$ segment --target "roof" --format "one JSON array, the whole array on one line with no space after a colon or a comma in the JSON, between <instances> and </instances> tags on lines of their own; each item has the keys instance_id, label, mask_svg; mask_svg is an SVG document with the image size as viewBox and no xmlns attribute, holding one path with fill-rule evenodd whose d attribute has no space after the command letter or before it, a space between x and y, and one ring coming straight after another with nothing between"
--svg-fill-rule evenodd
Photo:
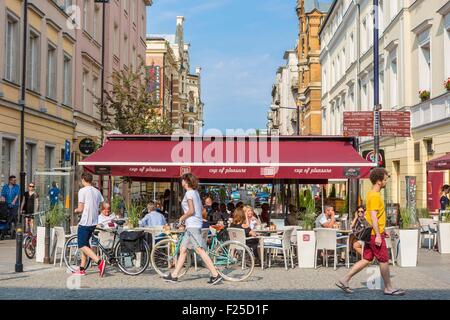
<instances>
[{"instance_id":1,"label":"roof","mask_svg":"<svg viewBox=\"0 0 450 320\"><path fill-rule=\"evenodd\" d=\"M316 9L321 12L326 13L330 9L331 3L323 0L319 1L320 0L305 0L304 3L304 9L305 13L309 13L315 10Z\"/></svg>"},{"instance_id":2,"label":"roof","mask_svg":"<svg viewBox=\"0 0 450 320\"><path fill-rule=\"evenodd\" d=\"M92 173L119 176L126 176L136 180L147 179L178 179L183 173L191 172L202 180L236 180L245 181L250 180L293 179L310 181L315 180L362 178L367 176L373 164L362 158L354 148L352 138L312 137L273 137L263 136L229 137L218 138L195 136L177 137L163 136L114 135L107 137L105 144L93 154L79 163Z\"/></svg>"},{"instance_id":3,"label":"roof","mask_svg":"<svg viewBox=\"0 0 450 320\"><path fill-rule=\"evenodd\" d=\"M172 44L176 44L175 39L175 35L171 34L147 34L147 38L150 39L164 39L168 41L168 42Z\"/></svg>"}]
</instances>

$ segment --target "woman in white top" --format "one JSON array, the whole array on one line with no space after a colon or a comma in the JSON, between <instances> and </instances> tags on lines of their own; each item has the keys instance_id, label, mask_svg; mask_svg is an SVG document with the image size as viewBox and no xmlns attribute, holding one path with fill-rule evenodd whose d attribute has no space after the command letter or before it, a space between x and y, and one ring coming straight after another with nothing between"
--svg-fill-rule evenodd
<instances>
[{"instance_id":1,"label":"woman in white top","mask_svg":"<svg viewBox=\"0 0 450 320\"><path fill-rule=\"evenodd\" d=\"M244 211L246 215L247 224L249 225L251 230L255 229L257 227L255 226L261 225L261 221L259 219L256 215L252 207L247 205L245 206L244 207Z\"/></svg>"},{"instance_id":2,"label":"woman in white top","mask_svg":"<svg viewBox=\"0 0 450 320\"><path fill-rule=\"evenodd\" d=\"M184 213L179 220L182 225L184 221L186 230L181 245L180 254L173 272L163 277L168 282L178 282L178 274L183 266L186 258L188 249L195 250L196 254L201 257L211 274L209 284L218 284L222 279L214 266L212 261L204 249L206 246L201 234L201 230L203 222L202 211L203 208L200 196L197 190L198 186L198 179L192 173L187 173L182 176L182 186L186 191L186 192L181 204Z\"/></svg>"}]
</instances>

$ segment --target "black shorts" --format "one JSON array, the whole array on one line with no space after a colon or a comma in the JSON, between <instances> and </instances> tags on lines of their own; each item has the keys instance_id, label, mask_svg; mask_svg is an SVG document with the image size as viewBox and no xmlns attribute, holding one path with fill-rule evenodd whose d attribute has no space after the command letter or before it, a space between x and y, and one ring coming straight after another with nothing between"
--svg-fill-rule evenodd
<instances>
[{"instance_id":1,"label":"black shorts","mask_svg":"<svg viewBox=\"0 0 450 320\"><path fill-rule=\"evenodd\" d=\"M83 226L79 225L78 228L77 234L78 244L78 248L86 247L90 247L90 239L92 235L95 230L96 226Z\"/></svg>"}]
</instances>

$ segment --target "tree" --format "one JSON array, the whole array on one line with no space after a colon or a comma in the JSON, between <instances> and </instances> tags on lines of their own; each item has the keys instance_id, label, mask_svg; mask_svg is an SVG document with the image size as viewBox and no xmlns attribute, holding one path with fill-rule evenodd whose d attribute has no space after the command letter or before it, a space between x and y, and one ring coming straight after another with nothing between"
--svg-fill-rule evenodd
<instances>
[{"instance_id":1,"label":"tree","mask_svg":"<svg viewBox=\"0 0 450 320\"><path fill-rule=\"evenodd\" d=\"M132 67L118 71L114 71L111 77L111 82L107 82L113 87L110 91L104 90L105 97L103 105L99 102L98 104L99 110L103 110L104 118L104 128L107 130L117 130L124 134L172 134L173 130L169 117L161 110L158 95L155 84L160 79L155 79L155 75L150 73L141 58L139 64L134 71Z\"/></svg>"}]
</instances>

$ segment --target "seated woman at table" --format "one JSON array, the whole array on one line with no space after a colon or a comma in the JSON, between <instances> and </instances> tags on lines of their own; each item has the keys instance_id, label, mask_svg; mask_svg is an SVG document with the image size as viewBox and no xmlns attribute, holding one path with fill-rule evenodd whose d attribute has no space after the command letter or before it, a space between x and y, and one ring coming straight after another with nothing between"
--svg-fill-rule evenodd
<instances>
[{"instance_id":1,"label":"seated woman at table","mask_svg":"<svg viewBox=\"0 0 450 320\"><path fill-rule=\"evenodd\" d=\"M256 227L257 226L261 225L261 221L260 220L255 213L252 207L247 205L243 207L244 212L246 216L246 224L248 224L251 230L254 230Z\"/></svg>"},{"instance_id":2,"label":"seated woman at table","mask_svg":"<svg viewBox=\"0 0 450 320\"><path fill-rule=\"evenodd\" d=\"M247 218L243 207L238 207L240 208L236 208L234 213L233 222L230 226L230 228L240 228L245 230L245 235L247 238L250 237L256 237L256 235L255 231L251 230L250 226L247 223L246 218ZM251 249L254 254L254 255L260 262L259 257L259 251L258 249L259 239L249 239L247 240L246 241L246 245Z\"/></svg>"},{"instance_id":3,"label":"seated woman at table","mask_svg":"<svg viewBox=\"0 0 450 320\"><path fill-rule=\"evenodd\" d=\"M359 206L356 211L354 215L355 217L352 222L351 224L351 228L353 232L354 233L350 235L350 242L351 248L352 248L360 255L362 255L362 245L360 241L356 238L355 234L356 234L363 230L365 225L365 210L364 206Z\"/></svg>"}]
</instances>

